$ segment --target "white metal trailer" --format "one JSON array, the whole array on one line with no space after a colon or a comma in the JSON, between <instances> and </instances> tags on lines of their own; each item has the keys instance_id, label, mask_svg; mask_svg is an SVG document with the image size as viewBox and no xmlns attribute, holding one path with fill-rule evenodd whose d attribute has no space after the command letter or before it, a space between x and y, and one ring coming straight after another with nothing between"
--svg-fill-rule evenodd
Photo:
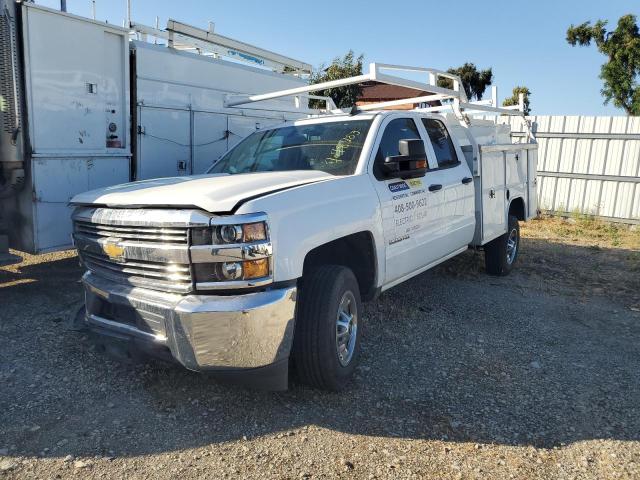
<instances>
[{"instance_id":1,"label":"white metal trailer","mask_svg":"<svg viewBox=\"0 0 640 480\"><path fill-rule=\"evenodd\" d=\"M0 201L0 216L8 223L11 245L16 249L37 253L69 247L71 230L69 201L76 193L132 180L201 173L221 154L255 129L304 116L304 110L290 99L272 101L257 108L228 108L223 105L226 94L255 93L307 85L302 74L311 72L311 65L254 46L170 20L165 31L132 23L127 29L24 2L16 5L12 0L0 0L11 7L10 13L0 11L0 16L12 26L4 34L23 48L19 55L25 66L3 60L1 67L25 79L17 88L24 96L24 115L17 110L1 111L24 117L18 133L25 136L24 151L14 148L12 153L24 166L24 188L16 195Z\"/></svg>"}]
</instances>

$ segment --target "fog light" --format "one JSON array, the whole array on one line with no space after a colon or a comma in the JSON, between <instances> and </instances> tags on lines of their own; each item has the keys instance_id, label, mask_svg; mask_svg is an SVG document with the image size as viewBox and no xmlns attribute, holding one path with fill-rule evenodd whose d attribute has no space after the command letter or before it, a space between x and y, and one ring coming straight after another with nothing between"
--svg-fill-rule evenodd
<instances>
[{"instance_id":1,"label":"fog light","mask_svg":"<svg viewBox=\"0 0 640 480\"><path fill-rule=\"evenodd\" d=\"M226 262L217 264L218 275L221 279L226 280L235 280L241 278L243 270L242 265L238 262Z\"/></svg>"},{"instance_id":2,"label":"fog light","mask_svg":"<svg viewBox=\"0 0 640 480\"><path fill-rule=\"evenodd\" d=\"M198 263L194 264L195 279L197 283L220 282L239 280L241 279L243 270L241 262L226 262L224 263L211 263L207 264L203 263Z\"/></svg>"},{"instance_id":3,"label":"fog light","mask_svg":"<svg viewBox=\"0 0 640 480\"><path fill-rule=\"evenodd\" d=\"M253 279L265 277L269 276L269 259L264 258L257 260L252 260L243 262L244 275L243 279Z\"/></svg>"}]
</instances>

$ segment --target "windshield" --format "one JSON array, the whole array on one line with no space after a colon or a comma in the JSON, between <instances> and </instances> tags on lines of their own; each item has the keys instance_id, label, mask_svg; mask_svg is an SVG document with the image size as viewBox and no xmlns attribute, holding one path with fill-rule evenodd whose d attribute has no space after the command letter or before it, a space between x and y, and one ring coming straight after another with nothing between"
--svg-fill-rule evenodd
<instances>
[{"instance_id":1,"label":"windshield","mask_svg":"<svg viewBox=\"0 0 640 480\"><path fill-rule=\"evenodd\" d=\"M317 170L336 175L352 175L355 171L364 142L370 127L372 120L367 119L282 127L253 133L226 154L209 169L208 173L222 173L235 174L255 172L301 170Z\"/></svg>"}]
</instances>

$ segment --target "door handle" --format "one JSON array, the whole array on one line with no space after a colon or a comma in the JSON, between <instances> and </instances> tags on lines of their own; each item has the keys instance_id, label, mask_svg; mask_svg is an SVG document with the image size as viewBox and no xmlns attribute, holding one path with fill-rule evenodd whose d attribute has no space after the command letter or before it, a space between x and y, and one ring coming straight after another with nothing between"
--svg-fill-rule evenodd
<instances>
[{"instance_id":1,"label":"door handle","mask_svg":"<svg viewBox=\"0 0 640 480\"><path fill-rule=\"evenodd\" d=\"M428 189L431 193L432 192L438 191L442 189L442 185L440 184L433 184L428 187Z\"/></svg>"},{"instance_id":2,"label":"door handle","mask_svg":"<svg viewBox=\"0 0 640 480\"><path fill-rule=\"evenodd\" d=\"M473 179L470 177L466 177L462 179L462 184L467 184L471 183Z\"/></svg>"}]
</instances>

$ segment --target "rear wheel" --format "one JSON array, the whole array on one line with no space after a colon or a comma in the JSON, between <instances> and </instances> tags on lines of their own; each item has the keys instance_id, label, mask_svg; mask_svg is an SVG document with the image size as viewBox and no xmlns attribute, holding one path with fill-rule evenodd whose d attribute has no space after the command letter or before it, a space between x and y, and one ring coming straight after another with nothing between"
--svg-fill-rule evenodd
<instances>
[{"instance_id":1,"label":"rear wheel","mask_svg":"<svg viewBox=\"0 0 640 480\"><path fill-rule=\"evenodd\" d=\"M509 214L508 223L508 229L506 233L490 242L484 247L485 253L485 266L488 273L501 276L508 275L511 271L517 259L520 245L520 231L517 217Z\"/></svg>"},{"instance_id":2,"label":"rear wheel","mask_svg":"<svg viewBox=\"0 0 640 480\"><path fill-rule=\"evenodd\" d=\"M361 302L358 283L352 271L344 266L328 265L315 269L303 277L297 314L293 350L293 359L298 376L301 381L317 388L334 391L342 389L353 374L359 360L362 323L360 316Z\"/></svg>"}]
</instances>

